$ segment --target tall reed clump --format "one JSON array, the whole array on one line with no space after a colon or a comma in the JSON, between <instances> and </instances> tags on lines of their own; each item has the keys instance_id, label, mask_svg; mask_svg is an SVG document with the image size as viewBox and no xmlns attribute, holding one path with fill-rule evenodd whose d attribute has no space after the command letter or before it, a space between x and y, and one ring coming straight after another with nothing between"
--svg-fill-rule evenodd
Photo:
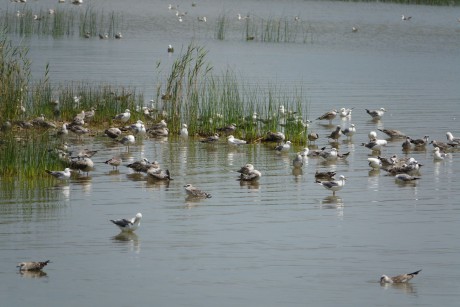
<instances>
[{"instance_id":1,"label":"tall reed clump","mask_svg":"<svg viewBox=\"0 0 460 307\"><path fill-rule=\"evenodd\" d=\"M16 119L21 115L22 111L25 107L24 105L31 73L30 68L31 64L27 56L28 52L28 48L21 46L14 46L4 33L0 31L0 74L1 78L0 83L0 119L3 123L7 120L11 121Z\"/></svg>"},{"instance_id":2,"label":"tall reed clump","mask_svg":"<svg viewBox=\"0 0 460 307\"><path fill-rule=\"evenodd\" d=\"M215 34L216 39L220 40L224 40L225 38L227 22L227 19L225 15L219 15L218 19L217 17L217 21L216 36Z\"/></svg>"},{"instance_id":3,"label":"tall reed clump","mask_svg":"<svg viewBox=\"0 0 460 307\"><path fill-rule=\"evenodd\" d=\"M211 66L206 64L205 57L207 53L203 48L190 44L187 49L173 64L165 86L165 92L156 96L163 98L163 110L171 131L179 131L180 123L187 123L190 134L209 135L215 133L221 127L233 123L238 127L234 134L245 138L251 141L259 139L269 131L284 131L293 142L304 144L306 136L306 123L302 118L306 111L303 106L303 95L301 91L293 96L291 91L284 92L275 86L269 85L267 91L259 88L250 88L238 79L233 72L228 70L220 76L213 75ZM282 104L286 112L281 114L278 110ZM159 86L159 90L163 87Z\"/></svg>"}]
</instances>

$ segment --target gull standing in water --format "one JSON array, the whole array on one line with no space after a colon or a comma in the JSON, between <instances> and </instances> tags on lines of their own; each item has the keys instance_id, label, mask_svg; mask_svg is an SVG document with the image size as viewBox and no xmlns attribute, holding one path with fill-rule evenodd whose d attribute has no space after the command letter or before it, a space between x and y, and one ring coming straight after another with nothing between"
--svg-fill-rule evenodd
<instances>
[{"instance_id":1,"label":"gull standing in water","mask_svg":"<svg viewBox=\"0 0 460 307\"><path fill-rule=\"evenodd\" d=\"M380 283L392 283L390 284L397 283L404 283L409 281L415 277L421 270L419 270L412 273L408 273L399 275L393 277L389 277L386 275L382 275L380 279Z\"/></svg>"},{"instance_id":2,"label":"gull standing in water","mask_svg":"<svg viewBox=\"0 0 460 307\"><path fill-rule=\"evenodd\" d=\"M301 153L299 152L298 152L293 160L293 167L296 168L302 168L304 163L304 159Z\"/></svg>"},{"instance_id":3,"label":"gull standing in water","mask_svg":"<svg viewBox=\"0 0 460 307\"><path fill-rule=\"evenodd\" d=\"M113 168L114 169L118 169L118 166L121 165L122 161L122 159L118 157L112 157L112 158L104 162L104 163L112 166Z\"/></svg>"},{"instance_id":4,"label":"gull standing in water","mask_svg":"<svg viewBox=\"0 0 460 307\"><path fill-rule=\"evenodd\" d=\"M444 160L447 155L445 153L441 152L441 151L439 147L435 147L435 149L433 151L433 159L436 161L440 161Z\"/></svg>"},{"instance_id":5,"label":"gull standing in water","mask_svg":"<svg viewBox=\"0 0 460 307\"><path fill-rule=\"evenodd\" d=\"M381 119L385 113L387 111L383 108L381 108L377 110L371 110L365 109L368 114L373 118L371 119L377 120Z\"/></svg>"},{"instance_id":6,"label":"gull standing in water","mask_svg":"<svg viewBox=\"0 0 460 307\"><path fill-rule=\"evenodd\" d=\"M377 129L380 131L386 134L391 138L403 138L407 136L401 132L402 131L391 129Z\"/></svg>"},{"instance_id":7,"label":"gull standing in water","mask_svg":"<svg viewBox=\"0 0 460 307\"><path fill-rule=\"evenodd\" d=\"M315 182L321 185L328 190L334 191L333 192L333 196L335 196L335 192L341 190L345 184L346 177L342 175L339 178L339 180L329 181L322 181L316 180Z\"/></svg>"},{"instance_id":8,"label":"gull standing in water","mask_svg":"<svg viewBox=\"0 0 460 307\"><path fill-rule=\"evenodd\" d=\"M451 143L460 144L460 138L456 137L455 138L451 132L447 132L446 134L447 140Z\"/></svg>"},{"instance_id":9,"label":"gull standing in water","mask_svg":"<svg viewBox=\"0 0 460 307\"><path fill-rule=\"evenodd\" d=\"M209 198L213 197L208 193L198 189L190 184L188 184L184 186L187 194L188 196L198 198Z\"/></svg>"},{"instance_id":10,"label":"gull standing in water","mask_svg":"<svg viewBox=\"0 0 460 307\"><path fill-rule=\"evenodd\" d=\"M350 117L352 112L353 108L348 109L346 108L341 108L340 111L340 117L344 118L346 117Z\"/></svg>"},{"instance_id":11,"label":"gull standing in water","mask_svg":"<svg viewBox=\"0 0 460 307\"><path fill-rule=\"evenodd\" d=\"M284 152L288 152L290 149L291 142L289 141L285 141L287 142L281 145L276 146L275 149L278 153Z\"/></svg>"},{"instance_id":12,"label":"gull standing in water","mask_svg":"<svg viewBox=\"0 0 460 307\"><path fill-rule=\"evenodd\" d=\"M332 120L336 117L337 113L337 110L333 109L334 110L329 111L317 118L317 120L329 120L329 125L332 125Z\"/></svg>"},{"instance_id":13,"label":"gull standing in water","mask_svg":"<svg viewBox=\"0 0 460 307\"><path fill-rule=\"evenodd\" d=\"M129 147L130 145L135 143L135 137L132 135L127 135L123 137L119 142L126 146L127 146L127 150L129 151Z\"/></svg>"},{"instance_id":14,"label":"gull standing in water","mask_svg":"<svg viewBox=\"0 0 460 307\"><path fill-rule=\"evenodd\" d=\"M338 140L342 134L342 131L340 126L338 126L337 125L336 130L334 130L328 137L328 138L334 140L334 141L338 141Z\"/></svg>"},{"instance_id":15,"label":"gull standing in water","mask_svg":"<svg viewBox=\"0 0 460 307\"><path fill-rule=\"evenodd\" d=\"M346 128L341 132L348 138L352 138L352 136L356 133L356 129L354 124L352 124L347 128Z\"/></svg>"},{"instance_id":16,"label":"gull standing in water","mask_svg":"<svg viewBox=\"0 0 460 307\"><path fill-rule=\"evenodd\" d=\"M182 127L180 131L180 136L183 138L187 138L189 134L187 125L186 124L182 124Z\"/></svg>"},{"instance_id":17,"label":"gull standing in water","mask_svg":"<svg viewBox=\"0 0 460 307\"><path fill-rule=\"evenodd\" d=\"M125 219L109 220L114 224L119 227L122 232L132 232L136 230L140 225L141 219L142 219L142 215L141 213L137 213L135 217L129 220Z\"/></svg>"},{"instance_id":18,"label":"gull standing in water","mask_svg":"<svg viewBox=\"0 0 460 307\"><path fill-rule=\"evenodd\" d=\"M71 171L70 168L65 168L65 170L63 171L55 171L45 170L47 173L56 178L62 180L67 180L69 179L71 175Z\"/></svg>"}]
</instances>

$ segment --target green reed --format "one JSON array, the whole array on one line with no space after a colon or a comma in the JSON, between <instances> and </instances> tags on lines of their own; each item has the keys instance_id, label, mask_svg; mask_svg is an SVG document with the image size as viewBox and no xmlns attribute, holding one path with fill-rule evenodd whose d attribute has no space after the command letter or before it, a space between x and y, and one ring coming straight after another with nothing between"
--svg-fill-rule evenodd
<instances>
[{"instance_id":1,"label":"green reed","mask_svg":"<svg viewBox=\"0 0 460 307\"><path fill-rule=\"evenodd\" d=\"M46 10L39 9L38 11L24 5L19 11L14 11L6 10L0 20L0 27L7 29L7 33L11 33L28 37L32 35L36 35L43 36L48 35L57 38L78 34L80 37L93 36L100 34L108 33L110 37L114 37L116 33L121 32L123 24L123 14L112 12L107 14L102 11L97 10L90 6L83 11L74 8L68 9L57 9L51 14Z\"/></svg>"},{"instance_id":2,"label":"green reed","mask_svg":"<svg viewBox=\"0 0 460 307\"><path fill-rule=\"evenodd\" d=\"M224 40L225 38L227 22L227 17L224 15L220 15L217 19L217 23L216 36L215 34L216 39L220 40Z\"/></svg>"}]
</instances>

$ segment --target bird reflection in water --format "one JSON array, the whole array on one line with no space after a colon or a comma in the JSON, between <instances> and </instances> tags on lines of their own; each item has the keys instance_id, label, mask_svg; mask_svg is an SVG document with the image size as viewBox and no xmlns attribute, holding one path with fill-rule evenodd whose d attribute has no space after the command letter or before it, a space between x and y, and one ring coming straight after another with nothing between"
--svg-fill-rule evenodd
<instances>
[{"instance_id":1,"label":"bird reflection in water","mask_svg":"<svg viewBox=\"0 0 460 307\"><path fill-rule=\"evenodd\" d=\"M241 180L240 182L239 180L240 186L241 187L246 187L251 190L258 190L259 188L259 181L247 181Z\"/></svg>"},{"instance_id":2,"label":"bird reflection in water","mask_svg":"<svg viewBox=\"0 0 460 307\"><path fill-rule=\"evenodd\" d=\"M417 292L417 290L415 286L409 282L404 282L406 283L380 283L381 287L385 289L390 289L388 288L397 289L405 293L406 294L415 295Z\"/></svg>"},{"instance_id":3,"label":"bird reflection in water","mask_svg":"<svg viewBox=\"0 0 460 307\"><path fill-rule=\"evenodd\" d=\"M338 196L332 196L332 195L324 198L321 203L321 207L327 209L334 209L343 207L344 205L342 198Z\"/></svg>"},{"instance_id":4,"label":"bird reflection in water","mask_svg":"<svg viewBox=\"0 0 460 307\"><path fill-rule=\"evenodd\" d=\"M140 253L140 242L138 236L135 232L124 232L122 231L117 235L113 237L112 238L113 241L124 244L129 244L131 251L133 251L136 253Z\"/></svg>"},{"instance_id":5,"label":"bird reflection in water","mask_svg":"<svg viewBox=\"0 0 460 307\"><path fill-rule=\"evenodd\" d=\"M47 277L47 273L41 270L37 270L39 271L19 271L19 273L22 277L31 278L38 278Z\"/></svg>"}]
</instances>

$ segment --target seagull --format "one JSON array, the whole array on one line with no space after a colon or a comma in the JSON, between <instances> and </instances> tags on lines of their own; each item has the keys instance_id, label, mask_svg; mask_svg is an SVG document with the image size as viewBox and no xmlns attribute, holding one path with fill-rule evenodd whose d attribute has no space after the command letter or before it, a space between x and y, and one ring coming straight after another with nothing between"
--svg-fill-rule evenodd
<instances>
[{"instance_id":1,"label":"seagull","mask_svg":"<svg viewBox=\"0 0 460 307\"><path fill-rule=\"evenodd\" d=\"M371 110L365 109L368 114L374 119L376 120L381 119L386 111L384 108L381 108L377 110Z\"/></svg>"},{"instance_id":2,"label":"seagull","mask_svg":"<svg viewBox=\"0 0 460 307\"><path fill-rule=\"evenodd\" d=\"M255 181L259 179L262 175L260 171L254 169L246 173L241 173L239 178L237 179L240 181Z\"/></svg>"},{"instance_id":3,"label":"seagull","mask_svg":"<svg viewBox=\"0 0 460 307\"><path fill-rule=\"evenodd\" d=\"M182 127L180 131L180 136L183 138L187 138L189 134L187 125L186 124L182 124Z\"/></svg>"},{"instance_id":4,"label":"seagull","mask_svg":"<svg viewBox=\"0 0 460 307\"><path fill-rule=\"evenodd\" d=\"M350 117L352 112L353 108L348 109L346 108L341 108L340 111L340 117L344 118L345 117Z\"/></svg>"},{"instance_id":5,"label":"seagull","mask_svg":"<svg viewBox=\"0 0 460 307\"><path fill-rule=\"evenodd\" d=\"M238 20L243 20L251 18L248 16L250 15L244 16L242 16L239 12L238 15Z\"/></svg>"},{"instance_id":6,"label":"seagull","mask_svg":"<svg viewBox=\"0 0 460 307\"><path fill-rule=\"evenodd\" d=\"M274 149L279 153L284 152L286 152L290 150L290 145L293 144L289 141L286 141L284 144L276 146Z\"/></svg>"},{"instance_id":7,"label":"seagull","mask_svg":"<svg viewBox=\"0 0 460 307\"><path fill-rule=\"evenodd\" d=\"M168 45L167 52L169 53L173 53L174 51L174 49L172 45Z\"/></svg>"},{"instance_id":8,"label":"seagull","mask_svg":"<svg viewBox=\"0 0 460 307\"><path fill-rule=\"evenodd\" d=\"M317 120L329 120L329 124L331 125L332 124L332 120L336 117L337 113L337 110L334 109L334 110L329 111L317 118Z\"/></svg>"},{"instance_id":9,"label":"seagull","mask_svg":"<svg viewBox=\"0 0 460 307\"><path fill-rule=\"evenodd\" d=\"M227 141L229 145L236 145L236 146L245 144L248 143L244 140L234 138L234 136L233 135L229 135L227 138Z\"/></svg>"},{"instance_id":10,"label":"seagull","mask_svg":"<svg viewBox=\"0 0 460 307\"><path fill-rule=\"evenodd\" d=\"M380 279L380 283L403 283L407 282L416 276L421 270L419 270L417 271L412 273L402 274L397 276L391 277L385 276L387 275L382 275Z\"/></svg>"},{"instance_id":11,"label":"seagull","mask_svg":"<svg viewBox=\"0 0 460 307\"><path fill-rule=\"evenodd\" d=\"M416 146L416 147L420 147L424 146L428 144L429 136L424 136L423 139L410 139L410 142Z\"/></svg>"},{"instance_id":12,"label":"seagull","mask_svg":"<svg viewBox=\"0 0 460 307\"><path fill-rule=\"evenodd\" d=\"M356 129L354 124L352 124L347 128L346 128L341 132L348 138L350 138L356 133Z\"/></svg>"},{"instance_id":13,"label":"seagull","mask_svg":"<svg viewBox=\"0 0 460 307\"><path fill-rule=\"evenodd\" d=\"M386 134L391 138L402 138L407 136L401 132L402 131L391 129L377 129L380 131Z\"/></svg>"},{"instance_id":14,"label":"seagull","mask_svg":"<svg viewBox=\"0 0 460 307\"><path fill-rule=\"evenodd\" d=\"M89 171L93 170L94 164L94 163L91 159L87 157L83 157L83 159L77 158L79 159L74 159L71 161L70 168L72 169L76 169L80 171L86 172L88 177L88 175Z\"/></svg>"},{"instance_id":15,"label":"seagull","mask_svg":"<svg viewBox=\"0 0 460 307\"><path fill-rule=\"evenodd\" d=\"M411 16L406 16L403 14L402 16L401 14L401 19L405 21L407 21L411 19L413 17Z\"/></svg>"},{"instance_id":16,"label":"seagull","mask_svg":"<svg viewBox=\"0 0 460 307\"><path fill-rule=\"evenodd\" d=\"M243 174L247 174L252 171L254 170L254 166L253 165L248 163L248 164L245 165L238 170L236 171L239 173Z\"/></svg>"},{"instance_id":17,"label":"seagull","mask_svg":"<svg viewBox=\"0 0 460 307\"><path fill-rule=\"evenodd\" d=\"M332 161L337 160L338 155L337 150L336 148L332 148L330 152L324 151L324 150L319 153L319 156L327 161Z\"/></svg>"},{"instance_id":18,"label":"seagull","mask_svg":"<svg viewBox=\"0 0 460 307\"><path fill-rule=\"evenodd\" d=\"M219 134L215 133L214 135L204 139L200 140L200 142L205 143L215 143L219 141Z\"/></svg>"},{"instance_id":19,"label":"seagull","mask_svg":"<svg viewBox=\"0 0 460 307\"><path fill-rule=\"evenodd\" d=\"M76 157L81 158L85 157L90 158L95 155L98 151L96 150L82 149L84 150L79 151Z\"/></svg>"},{"instance_id":20,"label":"seagull","mask_svg":"<svg viewBox=\"0 0 460 307\"><path fill-rule=\"evenodd\" d=\"M412 182L416 180L420 179L420 177L417 177L409 175L405 173L400 173L402 174L397 174L395 177L395 181L401 182L404 183Z\"/></svg>"},{"instance_id":21,"label":"seagull","mask_svg":"<svg viewBox=\"0 0 460 307\"><path fill-rule=\"evenodd\" d=\"M118 114L112 119L117 120L118 120L122 122L127 122L130 118L130 111L131 110L127 109L122 113Z\"/></svg>"},{"instance_id":22,"label":"seagull","mask_svg":"<svg viewBox=\"0 0 460 307\"><path fill-rule=\"evenodd\" d=\"M118 157L112 157L112 158L104 162L104 163L112 166L114 168L112 169L117 169L120 164L121 166L122 160L122 159Z\"/></svg>"},{"instance_id":23,"label":"seagull","mask_svg":"<svg viewBox=\"0 0 460 307\"><path fill-rule=\"evenodd\" d=\"M318 133L312 132L313 133L309 133L307 136L308 140L311 142L315 142L319 137Z\"/></svg>"},{"instance_id":24,"label":"seagull","mask_svg":"<svg viewBox=\"0 0 460 307\"><path fill-rule=\"evenodd\" d=\"M122 144L127 146L127 150L129 151L129 147L130 145L135 143L135 137L132 135L127 135L125 136L118 142L122 143Z\"/></svg>"},{"instance_id":25,"label":"seagull","mask_svg":"<svg viewBox=\"0 0 460 307\"><path fill-rule=\"evenodd\" d=\"M203 198L209 198L213 197L208 193L198 189L197 188L192 186L192 184L187 184L183 187L185 187L186 192L190 197Z\"/></svg>"},{"instance_id":26,"label":"seagull","mask_svg":"<svg viewBox=\"0 0 460 307\"><path fill-rule=\"evenodd\" d=\"M285 136L284 133L280 132L273 132L269 131L268 133L267 131L267 137L266 135L265 141L274 142L281 142L285 140Z\"/></svg>"},{"instance_id":27,"label":"seagull","mask_svg":"<svg viewBox=\"0 0 460 307\"><path fill-rule=\"evenodd\" d=\"M374 139L376 140L371 141L368 143L362 143L361 145L373 151L381 151L382 147L386 145L387 143L387 141L385 140L378 140Z\"/></svg>"},{"instance_id":28,"label":"seagull","mask_svg":"<svg viewBox=\"0 0 460 307\"><path fill-rule=\"evenodd\" d=\"M299 151L299 154L298 152L293 160L293 164L294 168L302 168L304 163L303 157Z\"/></svg>"},{"instance_id":29,"label":"seagull","mask_svg":"<svg viewBox=\"0 0 460 307\"><path fill-rule=\"evenodd\" d=\"M226 133L230 133L236 130L236 124L233 123L229 125L224 127L219 128L216 130Z\"/></svg>"},{"instance_id":30,"label":"seagull","mask_svg":"<svg viewBox=\"0 0 460 307\"><path fill-rule=\"evenodd\" d=\"M19 271L39 271L43 269L49 262L50 264L50 260L46 260L48 261L40 262L24 262L18 263L17 268L19 268Z\"/></svg>"},{"instance_id":31,"label":"seagull","mask_svg":"<svg viewBox=\"0 0 460 307\"><path fill-rule=\"evenodd\" d=\"M460 138L456 137L455 138L451 132L447 132L446 135L448 141L452 143L460 144Z\"/></svg>"},{"instance_id":32,"label":"seagull","mask_svg":"<svg viewBox=\"0 0 460 307\"><path fill-rule=\"evenodd\" d=\"M62 127L57 131L57 135L61 136L68 135L69 132L67 128L67 123L63 123Z\"/></svg>"},{"instance_id":33,"label":"seagull","mask_svg":"<svg viewBox=\"0 0 460 307\"><path fill-rule=\"evenodd\" d=\"M370 141L372 141L376 139L377 139L377 133L375 131L371 131L368 133L368 137Z\"/></svg>"},{"instance_id":34,"label":"seagull","mask_svg":"<svg viewBox=\"0 0 460 307\"><path fill-rule=\"evenodd\" d=\"M158 168L161 166L157 163L159 162L153 161L155 162L151 163L145 158L141 159L143 160L137 161L136 161L127 165L127 167L131 168L132 169L136 172L146 172L152 167Z\"/></svg>"},{"instance_id":35,"label":"seagull","mask_svg":"<svg viewBox=\"0 0 460 307\"><path fill-rule=\"evenodd\" d=\"M357 32L358 31L358 27L354 26L352 28L352 32Z\"/></svg>"},{"instance_id":36,"label":"seagull","mask_svg":"<svg viewBox=\"0 0 460 307\"><path fill-rule=\"evenodd\" d=\"M333 140L338 141L338 140L342 134L341 128L342 127L338 126L337 125L336 130L334 130L328 137L328 138Z\"/></svg>"},{"instance_id":37,"label":"seagull","mask_svg":"<svg viewBox=\"0 0 460 307\"><path fill-rule=\"evenodd\" d=\"M411 138L407 136L405 141L401 144L403 150L410 150L412 146Z\"/></svg>"},{"instance_id":38,"label":"seagull","mask_svg":"<svg viewBox=\"0 0 460 307\"><path fill-rule=\"evenodd\" d=\"M113 139L115 139L119 137L122 133L122 132L119 128L111 127L113 128L106 129L104 133L109 137Z\"/></svg>"},{"instance_id":39,"label":"seagull","mask_svg":"<svg viewBox=\"0 0 460 307\"><path fill-rule=\"evenodd\" d=\"M168 169L164 170L159 169L161 168L152 167L147 170L147 176L148 174L151 178L161 180L174 180L170 177L170 173Z\"/></svg>"},{"instance_id":40,"label":"seagull","mask_svg":"<svg viewBox=\"0 0 460 307\"><path fill-rule=\"evenodd\" d=\"M142 219L142 215L141 213L137 213L135 217L129 220L125 219L109 220L120 228L122 232L132 232L136 230L140 225L141 219Z\"/></svg>"},{"instance_id":41,"label":"seagull","mask_svg":"<svg viewBox=\"0 0 460 307\"><path fill-rule=\"evenodd\" d=\"M372 157L367 159L369 162L369 166L374 169L377 170L381 168L382 167L382 163L380 159L378 158L374 158Z\"/></svg>"},{"instance_id":42,"label":"seagull","mask_svg":"<svg viewBox=\"0 0 460 307\"><path fill-rule=\"evenodd\" d=\"M121 39L123 37L121 33L122 32L117 32L119 33L115 34L115 39Z\"/></svg>"},{"instance_id":43,"label":"seagull","mask_svg":"<svg viewBox=\"0 0 460 307\"><path fill-rule=\"evenodd\" d=\"M205 16L201 17L199 17L201 16L197 17L198 21L203 22L207 22L207 18Z\"/></svg>"},{"instance_id":44,"label":"seagull","mask_svg":"<svg viewBox=\"0 0 460 307\"><path fill-rule=\"evenodd\" d=\"M345 184L346 177L342 175L339 178L339 180L327 181L322 181L316 180L315 182L322 185L322 186L328 190L334 191L333 192L333 196L335 196L335 192L341 190Z\"/></svg>"},{"instance_id":45,"label":"seagull","mask_svg":"<svg viewBox=\"0 0 460 307\"><path fill-rule=\"evenodd\" d=\"M45 170L47 173L56 178L62 180L67 180L69 179L71 175L71 171L70 168L65 168L65 170L63 171L55 171Z\"/></svg>"},{"instance_id":46,"label":"seagull","mask_svg":"<svg viewBox=\"0 0 460 307\"><path fill-rule=\"evenodd\" d=\"M439 161L444 160L447 155L445 153L441 152L440 148L439 147L435 147L435 149L433 151L433 158L435 161Z\"/></svg>"}]
</instances>

